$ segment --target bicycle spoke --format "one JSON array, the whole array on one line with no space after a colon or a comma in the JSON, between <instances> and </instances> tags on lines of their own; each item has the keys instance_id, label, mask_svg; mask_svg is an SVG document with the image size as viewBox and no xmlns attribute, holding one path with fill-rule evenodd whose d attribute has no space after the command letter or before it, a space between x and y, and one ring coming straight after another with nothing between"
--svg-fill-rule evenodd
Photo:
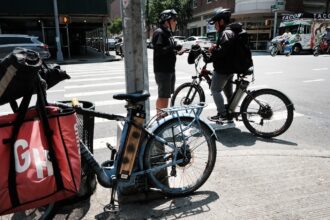
<instances>
[{"instance_id":1,"label":"bicycle spoke","mask_svg":"<svg viewBox=\"0 0 330 220\"><path fill-rule=\"evenodd\" d=\"M157 132L159 136L164 138L166 141L172 140L177 148L177 151L164 146L161 148L156 144L155 140L148 144L147 154L145 158L146 168L155 168L164 165L163 161L152 162L156 153L155 149L164 151L162 155L169 153L173 154L169 159L175 166L168 166L160 172L151 172L150 177L154 184L164 192L170 195L184 195L193 192L203 184L210 174L213 168L215 160L216 151L214 139L212 139L210 133L204 130L206 128L195 125L197 123L191 123L191 118L180 122L174 119L172 123L169 123ZM173 161L175 157L177 159Z\"/></svg>"}]
</instances>

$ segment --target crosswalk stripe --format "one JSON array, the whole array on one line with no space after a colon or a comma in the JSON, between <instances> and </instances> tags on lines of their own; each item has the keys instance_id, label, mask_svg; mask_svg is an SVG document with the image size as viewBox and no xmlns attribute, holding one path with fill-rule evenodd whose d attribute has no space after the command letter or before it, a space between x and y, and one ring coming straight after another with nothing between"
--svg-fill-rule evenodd
<instances>
[{"instance_id":1,"label":"crosswalk stripe","mask_svg":"<svg viewBox=\"0 0 330 220\"><path fill-rule=\"evenodd\" d=\"M78 85L66 86L63 88L68 89L77 89L86 88L95 87L110 86L124 85L126 83L124 82L116 82L112 83L98 83L92 84Z\"/></svg>"},{"instance_id":2,"label":"crosswalk stripe","mask_svg":"<svg viewBox=\"0 0 330 220\"><path fill-rule=\"evenodd\" d=\"M126 91L126 89L114 89L112 90L103 90L97 91L85 92L69 93L64 95L65 98L78 97L85 97L99 95L111 94L120 93L125 93ZM149 87L149 91L154 90L157 88L155 87Z\"/></svg>"}]
</instances>

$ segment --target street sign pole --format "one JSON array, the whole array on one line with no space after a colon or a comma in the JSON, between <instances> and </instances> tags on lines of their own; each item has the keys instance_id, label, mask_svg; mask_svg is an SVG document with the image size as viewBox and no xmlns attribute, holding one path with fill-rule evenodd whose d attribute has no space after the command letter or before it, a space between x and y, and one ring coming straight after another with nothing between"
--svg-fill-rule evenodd
<instances>
[{"instance_id":1,"label":"street sign pole","mask_svg":"<svg viewBox=\"0 0 330 220\"><path fill-rule=\"evenodd\" d=\"M145 34L145 21L144 17L145 5L145 1L121 0L122 18L124 40L125 69L126 83L126 91L130 93L133 92L145 90L149 90L148 68L147 59L146 37ZM146 119L148 120L150 116L150 112L149 102L148 99L145 103L145 109L147 114Z\"/></svg>"}]
</instances>

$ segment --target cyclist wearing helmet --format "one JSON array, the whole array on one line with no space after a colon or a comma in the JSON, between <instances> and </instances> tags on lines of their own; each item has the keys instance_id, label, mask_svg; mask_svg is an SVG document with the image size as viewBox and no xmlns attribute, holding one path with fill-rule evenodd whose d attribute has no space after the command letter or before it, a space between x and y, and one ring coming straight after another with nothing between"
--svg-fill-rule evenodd
<instances>
[{"instance_id":1,"label":"cyclist wearing helmet","mask_svg":"<svg viewBox=\"0 0 330 220\"><path fill-rule=\"evenodd\" d=\"M156 105L157 113L159 113L159 109L168 107L168 102L170 97L174 90L175 82L175 72L176 54L182 55L184 51L178 51L173 38L172 37L172 33L176 30L177 20L177 12L173 9L169 9L162 12L159 17L159 21L160 25L158 29L156 29L153 35L152 42L154 49L153 59L155 79L158 86L158 97L156 101Z\"/></svg>"},{"instance_id":2,"label":"cyclist wearing helmet","mask_svg":"<svg viewBox=\"0 0 330 220\"><path fill-rule=\"evenodd\" d=\"M234 49L233 49L235 34L230 28L226 28L230 21L231 13L229 9L221 9L216 11L214 16L209 20L209 24L214 24L218 34L217 44L209 48L209 52L211 53L210 61L213 62L214 71L211 86L211 92L215 103L217 108L217 115L208 118L212 121L227 120L232 120L227 114L226 108L224 104L224 99L221 93L223 90L228 102L233 94L233 87L232 83L226 83L232 80L234 71L232 66L233 55Z\"/></svg>"}]
</instances>

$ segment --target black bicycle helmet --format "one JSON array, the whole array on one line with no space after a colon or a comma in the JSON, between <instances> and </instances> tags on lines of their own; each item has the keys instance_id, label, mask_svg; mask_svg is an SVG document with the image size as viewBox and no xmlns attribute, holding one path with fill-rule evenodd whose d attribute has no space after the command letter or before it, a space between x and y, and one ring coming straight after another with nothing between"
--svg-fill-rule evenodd
<instances>
[{"instance_id":1,"label":"black bicycle helmet","mask_svg":"<svg viewBox=\"0 0 330 220\"><path fill-rule=\"evenodd\" d=\"M173 9L167 9L160 13L159 19L160 23L164 23L164 22L173 18L176 18L177 14L177 12Z\"/></svg>"},{"instance_id":2,"label":"black bicycle helmet","mask_svg":"<svg viewBox=\"0 0 330 220\"><path fill-rule=\"evenodd\" d=\"M230 9L220 9L216 11L214 15L208 22L209 24L213 24L217 21L221 20L221 18L222 20L223 18L226 23L229 23L231 15L231 13Z\"/></svg>"}]
</instances>

